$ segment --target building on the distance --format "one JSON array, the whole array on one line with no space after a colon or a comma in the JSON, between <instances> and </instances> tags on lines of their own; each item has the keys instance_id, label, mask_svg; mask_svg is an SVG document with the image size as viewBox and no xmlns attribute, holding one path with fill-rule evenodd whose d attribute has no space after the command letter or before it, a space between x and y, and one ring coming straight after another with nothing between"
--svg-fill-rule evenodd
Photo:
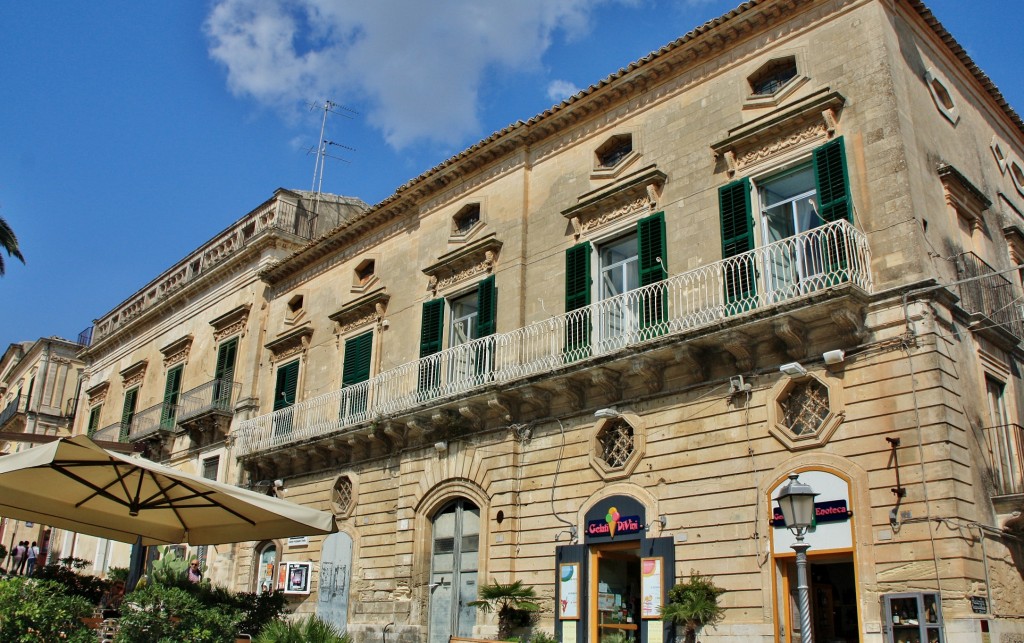
<instances>
[{"instance_id":1,"label":"building on the distance","mask_svg":"<svg viewBox=\"0 0 1024 643\"><path fill-rule=\"evenodd\" d=\"M284 589L296 613L315 613L347 629L356 641L440 641L495 633L496 619L468 605L484 583L521 581L536 588L544 608L535 626L574 642L608 640L617 632L649 643L672 635L657 613L658 596L694 570L724 588L725 617L705 640L798 642L793 538L775 516L775 497L792 472L818 492L816 528L807 537L815 640L880 642L1012 640L1024 633L1022 579L1021 274L1024 257L1024 122L950 34L918 0L753 0L691 32L528 121L514 123L405 184L383 202L342 219L311 243L263 228L259 210L97 321L78 428L151 443L151 453L178 466L244 485L271 488L288 500L336 511L341 530L331 536L241 544L213 571L239 590ZM221 408L218 385L231 386L230 401Z\"/></svg>"},{"instance_id":2,"label":"building on the distance","mask_svg":"<svg viewBox=\"0 0 1024 643\"><path fill-rule=\"evenodd\" d=\"M11 454L40 443L71 435L76 399L85 364L77 356L82 347L79 343L57 337L45 337L37 340L10 344L0 359L0 442L3 454ZM47 525L4 518L0 524L0 541L9 551L21 541L38 542L41 558L46 559L50 546L51 531Z\"/></svg>"}]
</instances>

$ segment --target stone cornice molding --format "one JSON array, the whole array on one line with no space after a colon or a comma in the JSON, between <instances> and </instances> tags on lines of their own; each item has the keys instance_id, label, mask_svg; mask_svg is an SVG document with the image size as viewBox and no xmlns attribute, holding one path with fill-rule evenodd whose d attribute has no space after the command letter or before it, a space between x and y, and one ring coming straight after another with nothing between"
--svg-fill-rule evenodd
<instances>
[{"instance_id":1,"label":"stone cornice molding","mask_svg":"<svg viewBox=\"0 0 1024 643\"><path fill-rule=\"evenodd\" d=\"M244 334L245 327L252 304L243 304L212 320L208 323L213 327L215 341L219 342L235 334Z\"/></svg>"},{"instance_id":2,"label":"stone cornice molding","mask_svg":"<svg viewBox=\"0 0 1024 643\"><path fill-rule=\"evenodd\" d=\"M123 387L126 390L141 383L144 377L148 364L148 360L140 360L127 367L119 372L122 379Z\"/></svg>"},{"instance_id":3,"label":"stone cornice molding","mask_svg":"<svg viewBox=\"0 0 1024 643\"><path fill-rule=\"evenodd\" d=\"M422 270L429 280L427 289L433 294L481 274L491 273L496 265L502 244L493 233L474 242L440 256L437 262Z\"/></svg>"},{"instance_id":4,"label":"stone cornice molding","mask_svg":"<svg viewBox=\"0 0 1024 643\"><path fill-rule=\"evenodd\" d=\"M277 362L286 359L295 355L305 353L308 348L314 330L311 326L307 325L288 332L280 334L277 338L266 343L265 348L271 352L271 362Z\"/></svg>"},{"instance_id":5,"label":"stone cornice molding","mask_svg":"<svg viewBox=\"0 0 1024 643\"><path fill-rule=\"evenodd\" d=\"M383 287L345 304L342 308L328 316L336 324L336 334L340 336L357 328L371 324L378 324L383 320L390 297Z\"/></svg>"}]
</instances>

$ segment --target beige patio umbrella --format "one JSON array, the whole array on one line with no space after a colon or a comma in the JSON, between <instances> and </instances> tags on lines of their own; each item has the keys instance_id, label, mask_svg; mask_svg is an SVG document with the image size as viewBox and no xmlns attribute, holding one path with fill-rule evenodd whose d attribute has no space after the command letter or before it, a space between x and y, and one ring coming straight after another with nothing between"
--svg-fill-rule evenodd
<instances>
[{"instance_id":1,"label":"beige patio umbrella","mask_svg":"<svg viewBox=\"0 0 1024 643\"><path fill-rule=\"evenodd\" d=\"M333 514L193 475L141 458L117 454L103 449L85 436L76 436L0 457L0 516L40 523L86 534L143 545L187 543L191 545L207 545L331 533L337 530Z\"/></svg>"}]
</instances>

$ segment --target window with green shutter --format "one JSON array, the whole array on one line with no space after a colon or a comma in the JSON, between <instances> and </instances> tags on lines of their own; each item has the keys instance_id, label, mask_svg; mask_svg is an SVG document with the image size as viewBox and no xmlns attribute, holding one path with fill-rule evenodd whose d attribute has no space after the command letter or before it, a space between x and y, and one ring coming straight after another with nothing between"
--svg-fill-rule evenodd
<instances>
[{"instance_id":1,"label":"window with green shutter","mask_svg":"<svg viewBox=\"0 0 1024 643\"><path fill-rule=\"evenodd\" d=\"M582 310L578 314L573 312L590 306L591 294L591 256L592 248L590 242L583 242L568 249L566 253L565 284L565 310L567 314L565 334L564 352L566 361L576 360L589 355L591 329L590 310Z\"/></svg>"},{"instance_id":2,"label":"window with green shutter","mask_svg":"<svg viewBox=\"0 0 1024 643\"><path fill-rule=\"evenodd\" d=\"M123 442L128 440L131 424L135 414L138 394L138 388L127 390L125 394L122 412L119 436L119 441Z\"/></svg>"},{"instance_id":3,"label":"window with green shutter","mask_svg":"<svg viewBox=\"0 0 1024 643\"><path fill-rule=\"evenodd\" d=\"M181 391L181 382L183 370L183 364L168 370L161 412L160 428L164 430L173 430L176 419L178 399Z\"/></svg>"},{"instance_id":4,"label":"window with green shutter","mask_svg":"<svg viewBox=\"0 0 1024 643\"><path fill-rule=\"evenodd\" d=\"M92 437L99 428L100 414L102 405L98 405L91 408L90 411L87 430L87 436Z\"/></svg>"},{"instance_id":5,"label":"window with green shutter","mask_svg":"<svg viewBox=\"0 0 1024 643\"><path fill-rule=\"evenodd\" d=\"M480 282L477 288L477 302L478 314L476 334L477 338L489 337L496 332L497 298L495 278L492 274ZM495 343L493 339L477 343L474 358L475 375L479 383L493 371L495 360Z\"/></svg>"},{"instance_id":6,"label":"window with green shutter","mask_svg":"<svg viewBox=\"0 0 1024 643\"><path fill-rule=\"evenodd\" d=\"M239 338L235 337L221 344L218 349L214 378L213 395L213 402L218 408L226 410L230 404L233 387L234 372Z\"/></svg>"},{"instance_id":7,"label":"window with green shutter","mask_svg":"<svg viewBox=\"0 0 1024 643\"><path fill-rule=\"evenodd\" d=\"M370 376L373 335L372 330L345 340L342 380L343 389L368 381ZM367 387L360 387L349 391L343 391L340 412L343 419L348 417L352 414L364 413L367 409L368 397Z\"/></svg>"},{"instance_id":8,"label":"window with green shutter","mask_svg":"<svg viewBox=\"0 0 1024 643\"><path fill-rule=\"evenodd\" d=\"M826 223L841 220L852 223L852 212L845 150L843 138L839 137L816 149L813 156L814 173L819 201L819 211L821 219ZM847 268L848 264L847 255L848 250L845 236L838 233L824 239L822 251L828 286L848 280Z\"/></svg>"},{"instance_id":9,"label":"window with green shutter","mask_svg":"<svg viewBox=\"0 0 1024 643\"><path fill-rule=\"evenodd\" d=\"M668 275L667 271L666 240L664 212L659 212L638 221L637 227L639 268L639 284L641 288L651 286L666 279ZM640 321L641 339L646 339L663 333L665 329L667 302L667 293L662 287L651 288L645 291L640 303Z\"/></svg>"},{"instance_id":10,"label":"window with green shutter","mask_svg":"<svg viewBox=\"0 0 1024 643\"><path fill-rule=\"evenodd\" d=\"M436 360L422 360L441 351L443 342L443 323L445 299L435 299L424 303L422 309L420 351L421 361L419 365L418 382L418 390L422 393L437 389L440 385L440 362Z\"/></svg>"},{"instance_id":11,"label":"window with green shutter","mask_svg":"<svg viewBox=\"0 0 1024 643\"><path fill-rule=\"evenodd\" d=\"M719 199L721 226L722 257L726 262L723 269L724 291L727 314L733 314L752 308L756 303L756 288L753 259L749 255L731 260L730 259L754 249L753 224L750 199L750 179L744 178L719 188Z\"/></svg>"},{"instance_id":12,"label":"window with green shutter","mask_svg":"<svg viewBox=\"0 0 1024 643\"><path fill-rule=\"evenodd\" d=\"M290 409L294 404L296 400L299 369L299 359L278 368L276 378L273 408L276 413L273 422L273 434L277 436L286 434L291 432L293 421L293 414Z\"/></svg>"}]
</instances>

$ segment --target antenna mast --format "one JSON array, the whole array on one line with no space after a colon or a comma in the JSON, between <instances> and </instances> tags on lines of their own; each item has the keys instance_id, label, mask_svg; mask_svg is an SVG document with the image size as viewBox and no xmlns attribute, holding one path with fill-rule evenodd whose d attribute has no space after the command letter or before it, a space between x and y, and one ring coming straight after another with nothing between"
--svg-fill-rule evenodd
<instances>
[{"instance_id":1,"label":"antenna mast","mask_svg":"<svg viewBox=\"0 0 1024 643\"><path fill-rule=\"evenodd\" d=\"M321 198L323 178L326 158L331 158L349 163L346 159L327 154L327 146L336 146L355 152L353 148L333 142L324 138L328 113L337 114L351 119L357 112L346 107L339 105L328 99L321 106L314 102L309 103L310 111L317 109L322 109L323 113L320 134L316 148L316 155L311 190L315 195L313 213L310 222L310 238L312 238L315 221L318 215ZM309 148L309 153L313 153L313 148Z\"/></svg>"}]
</instances>

